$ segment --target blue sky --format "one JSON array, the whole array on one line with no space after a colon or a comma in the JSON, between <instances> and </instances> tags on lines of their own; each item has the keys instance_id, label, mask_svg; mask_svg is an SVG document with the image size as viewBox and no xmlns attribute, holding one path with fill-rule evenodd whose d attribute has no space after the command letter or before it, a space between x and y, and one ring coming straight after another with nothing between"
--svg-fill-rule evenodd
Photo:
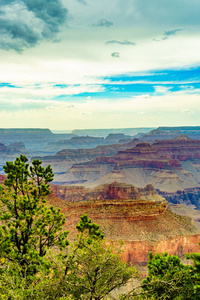
<instances>
[{"instance_id":1,"label":"blue sky","mask_svg":"<svg viewBox=\"0 0 200 300\"><path fill-rule=\"evenodd\" d=\"M101 83L102 91L94 93L86 93L75 95L75 97L83 97L94 96L101 99L102 98L109 97L110 99L114 99L124 97L131 97L140 95L144 93L153 96L160 95L164 95L168 92L174 92L183 91L186 93L200 93L200 67L194 67L196 68L186 69L168 70L152 71L148 73L144 74L130 74L126 75L122 74L116 76L108 77L103 78L108 83Z\"/></svg>"},{"instance_id":2,"label":"blue sky","mask_svg":"<svg viewBox=\"0 0 200 300\"><path fill-rule=\"evenodd\" d=\"M52 1L44 0L2 0L0 11L0 127L38 127L62 130L68 130L80 128L154 127L159 126L199 125L200 115L200 21L199 16L200 2L196 0L167 0L163 1L155 0L115 0L111 1L101 0L56 0Z\"/></svg>"}]
</instances>

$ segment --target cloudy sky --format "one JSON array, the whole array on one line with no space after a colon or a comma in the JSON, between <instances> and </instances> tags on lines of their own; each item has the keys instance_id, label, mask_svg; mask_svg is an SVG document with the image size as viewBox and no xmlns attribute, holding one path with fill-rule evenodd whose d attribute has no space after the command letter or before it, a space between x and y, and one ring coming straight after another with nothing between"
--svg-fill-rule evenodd
<instances>
[{"instance_id":1,"label":"cloudy sky","mask_svg":"<svg viewBox=\"0 0 200 300\"><path fill-rule=\"evenodd\" d=\"M200 125L200 0L194 0L47 0L0 0L0 127L4 128L17 127L49 128L55 130L66 130L88 128L113 128L194 125Z\"/></svg>"}]
</instances>

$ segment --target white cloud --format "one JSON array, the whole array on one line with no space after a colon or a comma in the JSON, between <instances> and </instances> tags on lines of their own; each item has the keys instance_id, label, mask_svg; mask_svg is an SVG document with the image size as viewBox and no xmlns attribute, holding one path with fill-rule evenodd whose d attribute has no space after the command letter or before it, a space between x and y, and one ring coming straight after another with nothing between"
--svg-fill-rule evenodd
<instances>
[{"instance_id":1,"label":"white cloud","mask_svg":"<svg viewBox=\"0 0 200 300\"><path fill-rule=\"evenodd\" d=\"M155 92L158 93L165 94L170 91L170 89L173 87L160 86L162 85L158 86L154 86Z\"/></svg>"},{"instance_id":2,"label":"white cloud","mask_svg":"<svg viewBox=\"0 0 200 300\"><path fill-rule=\"evenodd\" d=\"M184 86L182 91L174 93L167 87L160 87L158 81L150 82L155 85L155 92L163 94L154 98L146 94L129 99L119 99L117 103L109 99L95 100L95 96L84 98L82 103L72 101L70 96L82 93L98 92L102 91L101 84L110 82L101 78L101 77L138 72L148 72L155 69L168 69L189 67L199 65L200 60L199 15L200 2L193 0L173 1L173 5L169 5L171 1L152 0L150 4L148 0L127 0L124 6L124 0L109 1L105 0L79 0L83 5L73 0L56 1L61 9L63 4L69 11L65 13L70 27L62 27L62 31L56 38L61 42L53 43L43 40L42 31L47 25L43 17L39 18L30 9L24 20L25 5L21 2L14 1L18 12L21 4L21 16L15 13L11 15L8 6L4 7L4 21L15 23L19 21L30 29L33 24L37 47L27 49L21 55L12 51L6 51L0 50L0 82L5 82L23 87L21 89L5 87L0 89L0 108L1 126L24 126L31 123L33 127L38 124L57 129L112 127L145 126L156 126L165 123L174 124L179 122L193 124L199 120L199 96L194 94L200 91ZM153 38L161 37L164 32L171 35L181 28L190 28L190 30L179 31L174 37L157 43L153 42ZM67 103L49 100L62 94L66 95ZM100 20L106 20L114 25L105 27L106 22L102 22L102 26L91 26ZM136 43L136 47L127 47L118 43L130 41ZM55 83L67 85L62 90L58 87L54 87ZM116 59L111 56L112 53L120 53L120 58ZM57 30L61 30L61 24L58 19ZM194 113L191 120L188 110ZM106 46L105 41L115 41ZM196 82L188 80L188 85ZM112 82L112 84L122 84L122 82ZM136 82L131 83L149 83L144 81ZM187 84L181 81L176 84ZM44 3L39 1L28 3ZM167 81L163 84L175 83ZM39 83L39 88L34 85ZM38 46L37 41L42 42Z\"/></svg>"},{"instance_id":3,"label":"white cloud","mask_svg":"<svg viewBox=\"0 0 200 300\"><path fill-rule=\"evenodd\" d=\"M129 99L120 99L117 101L110 101L109 99L101 100L88 100L74 104L73 102L64 103L61 101L54 101L52 102L48 100L38 102L38 107L34 107L26 108L22 105L17 111L13 112L0 109L1 127L16 127L15 123L20 127L24 127L24 124L29 124L29 127L43 127L48 127L52 129L58 129L63 128L67 129L82 128L108 128L131 127L175 125L199 125L200 112L197 108L200 102L200 95L190 95L190 101L188 101L188 95L179 92L175 92L167 95L159 96L146 97L146 95L136 97ZM49 109L49 106L53 106L53 109ZM40 107L41 103L45 106Z\"/></svg>"},{"instance_id":4,"label":"white cloud","mask_svg":"<svg viewBox=\"0 0 200 300\"><path fill-rule=\"evenodd\" d=\"M14 104L15 105L25 103L27 103L38 100L40 101L53 99L56 97L63 96L61 95L66 96L77 95L81 93L94 93L103 91L105 89L100 85L84 85L76 86L72 85L64 88L54 87L54 85L50 84L42 84L37 87L37 88L33 85L24 85L20 88L1 87L0 90L0 95L1 101L7 101Z\"/></svg>"},{"instance_id":5,"label":"white cloud","mask_svg":"<svg viewBox=\"0 0 200 300\"><path fill-rule=\"evenodd\" d=\"M152 41L147 39L143 41L136 47L129 47L120 49L120 59L113 59L110 53L117 52L115 48L109 49L104 45L105 40L97 40L95 33L90 36L90 40L85 40L78 42L78 35L76 41L68 42L63 41L60 45L52 44L50 48L48 44L43 44L34 49L30 49L23 54L23 59L19 54L0 52L0 63L1 67L0 82L23 83L46 83L51 82L69 84L94 84L101 81L97 77L127 73L157 69L181 68L193 65L198 64L200 60L200 54L198 50L200 47L200 40L196 35L184 36L179 36L174 40L168 40L163 43L156 44ZM87 36L87 30L82 34Z\"/></svg>"}]
</instances>

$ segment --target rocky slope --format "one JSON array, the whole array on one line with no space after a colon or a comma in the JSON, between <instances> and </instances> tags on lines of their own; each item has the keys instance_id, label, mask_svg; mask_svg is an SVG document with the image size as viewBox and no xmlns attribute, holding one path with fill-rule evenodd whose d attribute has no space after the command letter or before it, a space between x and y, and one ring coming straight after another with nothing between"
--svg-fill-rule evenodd
<instances>
[{"instance_id":1,"label":"rocky slope","mask_svg":"<svg viewBox=\"0 0 200 300\"><path fill-rule=\"evenodd\" d=\"M192 223L192 219L184 216L180 216L167 209L167 202L160 197L157 201L153 200L158 193L151 187L147 188L142 191L130 186L114 183L106 187L101 187L96 190L95 197L99 200L95 200L76 202L70 202L59 198L55 197L56 189L53 194L49 196L49 204L59 207L66 217L66 222L65 226L70 232L69 240L73 239L76 234L75 226L79 221L81 215L86 214L95 222L99 224L105 236L111 244L115 244L123 239L124 243L123 248L124 252L122 256L125 261L135 263L141 265L147 265L149 251L153 251L153 253L166 251L184 258L185 253L193 251L198 251L199 247L198 243L200 239L200 232ZM109 199L108 193L103 196L102 191L106 192L110 191L110 195L114 199ZM141 199L145 193L146 197L150 197L151 201ZM129 195L136 198L130 199L125 197ZM69 197L70 201L76 200Z\"/></svg>"},{"instance_id":2,"label":"rocky slope","mask_svg":"<svg viewBox=\"0 0 200 300\"><path fill-rule=\"evenodd\" d=\"M5 164L6 161L12 160L16 158L16 157L21 155L22 154L27 155L29 154L28 151L25 146L24 143L20 142L18 143L13 143L7 146L2 143L0 143L0 164Z\"/></svg>"},{"instance_id":3,"label":"rocky slope","mask_svg":"<svg viewBox=\"0 0 200 300\"><path fill-rule=\"evenodd\" d=\"M124 200L128 199L145 200L164 201L163 197L159 195L152 185L148 185L143 188L137 188L130 184L113 182L113 183L100 186L93 189L87 189L81 186L67 186L51 185L51 189L54 195L57 197L67 201L68 202L77 202L93 200L102 200L115 199L115 200L119 199Z\"/></svg>"},{"instance_id":4,"label":"rocky slope","mask_svg":"<svg viewBox=\"0 0 200 300\"><path fill-rule=\"evenodd\" d=\"M151 130L149 133L140 134L139 132L138 137L139 138L145 141L152 141L163 139L170 139L175 138L181 135L182 134L186 134L189 138L196 139L200 140L200 126L184 126L180 127L159 127L156 129Z\"/></svg>"},{"instance_id":5,"label":"rocky slope","mask_svg":"<svg viewBox=\"0 0 200 300\"><path fill-rule=\"evenodd\" d=\"M184 204L188 206L193 207L199 210L200 210L200 188L198 187L194 188L188 188L183 190L179 190L173 193L158 191L160 195L164 197L169 202L175 204Z\"/></svg>"},{"instance_id":6,"label":"rocky slope","mask_svg":"<svg viewBox=\"0 0 200 300\"><path fill-rule=\"evenodd\" d=\"M55 174L55 178L54 182L55 182L59 183L63 181L62 179L63 175L73 166L71 165L82 162L87 162L100 156L102 157L105 156L110 156L115 154L120 150L126 149L134 146L140 142L138 139L134 139L130 142L122 144L102 145L96 147L91 149L64 149L60 151L53 156L35 157L31 159L38 158L43 161L43 163L45 166L49 164L51 165ZM76 183L80 182L76 179Z\"/></svg>"},{"instance_id":7,"label":"rocky slope","mask_svg":"<svg viewBox=\"0 0 200 300\"><path fill-rule=\"evenodd\" d=\"M168 208L173 212L177 214L190 217L193 221L193 225L194 224L196 228L200 229L200 210L196 209L195 206L189 206L185 204L176 204L168 203Z\"/></svg>"},{"instance_id":8,"label":"rocky slope","mask_svg":"<svg viewBox=\"0 0 200 300\"><path fill-rule=\"evenodd\" d=\"M92 188L99 185L115 181L122 182L126 182L134 185L140 187L150 183L156 188L162 191L173 192L187 188L200 187L200 141L191 139L184 135L171 140L166 140L158 141L150 145L149 143L138 143L135 147L125 150L119 150L116 154L109 157L98 157L94 160L91 161L73 165L69 171L60 178L58 176L57 181L62 178L62 181L67 184L80 183L87 187Z\"/></svg>"}]
</instances>

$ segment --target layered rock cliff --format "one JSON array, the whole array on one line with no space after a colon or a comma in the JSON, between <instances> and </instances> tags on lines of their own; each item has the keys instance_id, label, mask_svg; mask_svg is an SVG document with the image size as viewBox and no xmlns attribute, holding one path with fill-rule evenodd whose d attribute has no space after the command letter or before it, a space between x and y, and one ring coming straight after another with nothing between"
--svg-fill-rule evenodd
<instances>
[{"instance_id":1,"label":"layered rock cliff","mask_svg":"<svg viewBox=\"0 0 200 300\"><path fill-rule=\"evenodd\" d=\"M200 187L200 141L191 139L184 135L171 140L163 141L158 141L152 144L146 143L138 143L135 147L124 150L120 150L115 154L109 157L101 156L91 161L73 165L67 172L60 177L65 184L73 184L80 183L87 187L92 188L99 185L115 181L122 182L126 182L134 185L140 187L150 183L158 189L162 191L173 192L187 188ZM59 177L55 180L59 181Z\"/></svg>"},{"instance_id":2,"label":"layered rock cliff","mask_svg":"<svg viewBox=\"0 0 200 300\"><path fill-rule=\"evenodd\" d=\"M24 143L20 142L18 143L13 143L7 146L2 143L0 143L0 163L3 164L8 160L14 160L16 157L21 155L22 154L27 155L29 154L28 151L25 146Z\"/></svg>"},{"instance_id":3,"label":"layered rock cliff","mask_svg":"<svg viewBox=\"0 0 200 300\"><path fill-rule=\"evenodd\" d=\"M44 165L46 165L50 164L52 167L55 174L55 178L54 182L60 183L61 182L66 183L63 179L65 174L72 166L74 164L80 163L87 162L98 157L111 156L115 154L120 150L125 149L132 147L133 147L140 142L138 139L135 139L130 142L122 144L102 145L96 147L91 149L64 149L58 152L54 155L52 156L36 157L34 158L38 158L42 160ZM83 182L78 180L80 179L75 179L75 183L80 183Z\"/></svg>"},{"instance_id":4,"label":"layered rock cliff","mask_svg":"<svg viewBox=\"0 0 200 300\"><path fill-rule=\"evenodd\" d=\"M196 139L200 140L200 126L182 126L178 127L159 127L156 129L151 130L149 133L139 134L138 135L139 138L144 140L145 141L163 139L163 140L168 139L176 138L182 134L186 134L189 138Z\"/></svg>"},{"instance_id":5,"label":"layered rock cliff","mask_svg":"<svg viewBox=\"0 0 200 300\"><path fill-rule=\"evenodd\" d=\"M188 217L180 216L167 209L167 202L160 199L160 201L135 199L109 199L85 201L72 203L58 198L52 194L49 198L49 204L59 207L66 217L66 222L65 226L70 232L69 237L71 241L76 235L75 225L79 222L81 215L86 214L95 222L99 224L105 236L112 245L123 239L124 243L123 248L124 252L122 257L125 261L135 263L139 265L146 265L148 260L148 255L150 251L157 252L166 252L184 257L185 253L193 251L198 251L200 238L199 230L192 224L192 219ZM117 183L110 186L111 196L118 198L124 191L120 184L117 191ZM142 198L142 194L129 187L126 194L129 195L134 191L135 196ZM154 193L152 187L147 188L145 193L150 194ZM101 187L98 191L102 191Z\"/></svg>"},{"instance_id":6,"label":"layered rock cliff","mask_svg":"<svg viewBox=\"0 0 200 300\"><path fill-rule=\"evenodd\" d=\"M158 189L158 193L165 198L166 198L167 201L174 204L184 204L193 207L198 208L196 209L200 210L200 187L195 187L197 188L187 188L183 190L179 190L173 193L166 192L160 191Z\"/></svg>"},{"instance_id":7,"label":"layered rock cliff","mask_svg":"<svg viewBox=\"0 0 200 300\"><path fill-rule=\"evenodd\" d=\"M157 191L154 189L152 185L148 185L143 188L137 188L130 184L113 182L114 183L102 185L93 189L87 189L81 186L67 186L51 185L51 189L54 195L57 197L67 201L68 202L77 202L93 200L121 199L121 200L126 199L146 200L163 201L164 199L163 197L158 195Z\"/></svg>"}]
</instances>

